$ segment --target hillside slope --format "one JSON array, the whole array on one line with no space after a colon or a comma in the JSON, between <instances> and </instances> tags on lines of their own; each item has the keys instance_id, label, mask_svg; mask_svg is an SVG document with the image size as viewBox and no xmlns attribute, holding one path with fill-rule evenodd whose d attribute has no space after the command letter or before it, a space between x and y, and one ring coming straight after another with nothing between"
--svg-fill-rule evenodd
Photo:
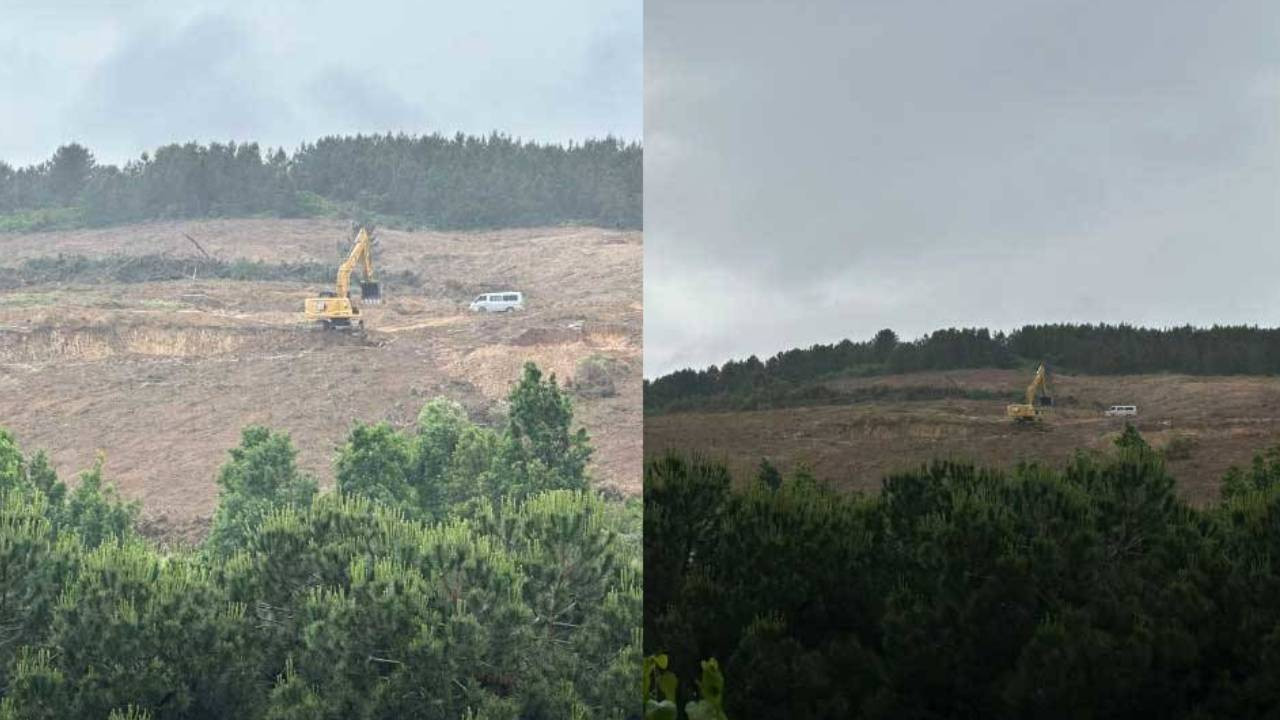
<instances>
[{"instance_id":1,"label":"hillside slope","mask_svg":"<svg viewBox=\"0 0 1280 720\"><path fill-rule=\"evenodd\" d=\"M571 379L580 360L594 354L615 358L622 370L614 397L576 399L577 417L592 436L597 452L590 469L599 482L631 494L639 490L641 451L641 234L637 232L572 227L453 233L379 230L378 267L388 271L411 270L423 279L423 289L387 287L385 305L366 308L369 331L364 339L315 330L299 317L302 299L323 287L291 282L180 281L83 285L41 284L0 292L0 420L29 449L47 448L63 477L90 465L98 449L106 455L105 473L130 497L144 500L144 515L162 532L199 533L216 502L215 473L246 423L262 423L293 434L302 467L330 483L332 455L355 420L411 424L422 404L435 395L453 396L480 419L501 418L503 399L527 359L563 380ZM104 229L0 236L0 250L11 267L23 259L67 253L88 255L169 253L192 257L196 252L182 234L192 235L213 257L258 259L271 262L334 262L347 224L322 220L217 220L155 223ZM527 294L528 311L504 316L472 315L465 307L478 291L515 288Z\"/></svg>"},{"instance_id":2,"label":"hillside slope","mask_svg":"<svg viewBox=\"0 0 1280 720\"><path fill-rule=\"evenodd\" d=\"M694 450L728 462L738 477L750 477L763 456L786 470L804 462L821 478L846 489L876 490L884 474L915 467L932 458L970 459L985 465L1006 466L1025 461L1061 464L1077 450L1104 450L1122 428L1125 420L1105 417L1101 411L1111 404L1137 404L1140 413L1133 423L1158 448L1174 445L1168 462L1183 495L1198 503L1215 495L1222 475L1231 464L1248 464L1254 452L1280 441L1280 377L1152 375L1118 376L1057 375L1055 389L1059 404L1041 431L1016 427L1004 417L1004 404L1016 401L1029 378L1025 372L1012 370L964 370L843 379L824 383L831 389L847 393L881 387L885 399L850 404L725 413L690 412L650 416L645 421L645 453L652 458L668 450ZM923 400L891 399L930 395L930 391L950 391L984 399L955 398Z\"/></svg>"}]
</instances>

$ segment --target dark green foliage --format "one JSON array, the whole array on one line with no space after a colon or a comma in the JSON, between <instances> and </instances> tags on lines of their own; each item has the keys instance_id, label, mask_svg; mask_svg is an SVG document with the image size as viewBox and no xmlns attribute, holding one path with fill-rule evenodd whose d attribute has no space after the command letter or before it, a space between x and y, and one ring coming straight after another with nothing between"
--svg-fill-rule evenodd
<instances>
[{"instance_id":1,"label":"dark green foliage","mask_svg":"<svg viewBox=\"0 0 1280 720\"><path fill-rule=\"evenodd\" d=\"M90 150L76 143L58 147L48 165L48 189L59 204L64 205L73 204L84 190L90 179L95 162Z\"/></svg>"},{"instance_id":2,"label":"dark green foliage","mask_svg":"<svg viewBox=\"0 0 1280 720\"><path fill-rule=\"evenodd\" d=\"M572 430L573 411L570 396L560 389L554 375L545 381L536 365L530 362L525 364L522 378L509 395L508 437L514 449L516 470L525 476L533 489L581 489L585 487L585 466L592 452L585 429Z\"/></svg>"},{"instance_id":3,"label":"dark green foliage","mask_svg":"<svg viewBox=\"0 0 1280 720\"><path fill-rule=\"evenodd\" d=\"M250 638L243 633L243 608L227 603L222 592L212 581L207 570L181 559L166 559L136 541L124 543L112 541L82 556L75 572L65 583L42 644L58 650L52 664L61 679L51 697L41 699L58 709L57 717L105 717L111 710L133 704L149 709L155 718L221 717L242 715L252 685L248 667L238 660L247 652ZM15 692L16 705L24 706L32 699ZM20 668L13 682L20 686L24 679Z\"/></svg>"},{"instance_id":4,"label":"dark green foliage","mask_svg":"<svg viewBox=\"0 0 1280 720\"><path fill-rule=\"evenodd\" d=\"M1142 452L1151 452L1151 447L1140 434L1132 423L1126 422L1124 428L1119 436L1115 439L1114 443L1116 447L1123 451Z\"/></svg>"},{"instance_id":5,"label":"dark green foliage","mask_svg":"<svg viewBox=\"0 0 1280 720\"><path fill-rule=\"evenodd\" d=\"M872 347L873 355L878 362L887 362L899 344L899 339L896 333L892 329L886 328L879 331L874 337L872 341Z\"/></svg>"},{"instance_id":6,"label":"dark green foliage","mask_svg":"<svg viewBox=\"0 0 1280 720\"><path fill-rule=\"evenodd\" d=\"M245 538L267 512L282 505L307 506L317 491L316 481L300 473L295 465L296 453L288 436L260 426L251 426L242 430L241 445L230 451L230 459L219 471L219 500L207 546L216 553L225 555L242 546Z\"/></svg>"},{"instance_id":7,"label":"dark green foliage","mask_svg":"<svg viewBox=\"0 0 1280 720\"><path fill-rule=\"evenodd\" d=\"M1280 486L1280 446L1276 446L1254 456L1251 466L1246 470L1236 467L1230 469L1224 479L1221 489L1221 495L1225 499L1247 495L1251 493L1265 493Z\"/></svg>"},{"instance_id":8,"label":"dark green foliage","mask_svg":"<svg viewBox=\"0 0 1280 720\"><path fill-rule=\"evenodd\" d=\"M556 490L537 495L520 505L500 508L496 515L488 512L486 524L518 561L528 578L523 594L525 604L533 612L532 641L540 661L556 669L536 691L536 700L530 704L531 717L557 718L567 716L572 708L624 708L634 701L640 649L637 633L642 606L638 559L622 542L601 499L580 491ZM601 658L607 658L606 667L600 667Z\"/></svg>"},{"instance_id":9,"label":"dark green foliage","mask_svg":"<svg viewBox=\"0 0 1280 720\"><path fill-rule=\"evenodd\" d=\"M127 538L131 533L140 508L140 504L126 502L120 498L113 485L103 483L101 472L103 462L100 457L94 467L80 475L79 483L67 498L60 520L61 526L77 531L87 547L95 547L111 538Z\"/></svg>"},{"instance_id":10,"label":"dark green foliage","mask_svg":"<svg viewBox=\"0 0 1280 720\"><path fill-rule=\"evenodd\" d=\"M587 490L542 490L512 480L511 456L530 463L504 433L474 425L458 405L438 399L425 406L417 426L404 434L384 424L356 426L336 459L338 492L317 493L315 482L298 471L288 435L248 426L219 474L220 498L212 533L202 548L167 551L151 546L130 530L137 508L120 502L95 465L68 494L42 455L24 457L10 435L0 430L0 720L88 717L126 720L196 718L386 718L527 720L622 720L634 714L641 661L641 595L638 506L610 502ZM551 410L550 425L572 418L544 383L527 394ZM531 427L542 420L528 412L522 416ZM562 458L551 453L545 459L560 468Z\"/></svg>"},{"instance_id":11,"label":"dark green foliage","mask_svg":"<svg viewBox=\"0 0 1280 720\"><path fill-rule=\"evenodd\" d=\"M640 228L642 147L610 137L565 145L523 142L495 133L488 136L386 135L327 137L287 154L281 149L263 152L257 143L166 144L122 166L97 165L89 151L76 143L58 148L50 161L18 170L0 162L0 227L34 230L58 226L98 225L166 218L341 215L365 222L444 228L484 228L582 223L611 227Z\"/></svg>"},{"instance_id":12,"label":"dark green foliage","mask_svg":"<svg viewBox=\"0 0 1280 720\"><path fill-rule=\"evenodd\" d=\"M362 498L324 495L309 510L283 509L264 523L233 583L237 599L268 610L268 615L294 663L286 683L305 686L326 710L320 717L459 717L467 707L479 707L498 699L485 684L487 676L517 676L530 643L530 611L518 600L523 578L512 557L489 538L460 522L431 527L402 520L393 510Z\"/></svg>"},{"instance_id":13,"label":"dark green foliage","mask_svg":"<svg viewBox=\"0 0 1280 720\"><path fill-rule=\"evenodd\" d=\"M84 544L93 548L109 538L125 538L131 534L139 511L139 504L123 501L114 486L102 480L103 457L99 457L92 468L80 474L79 482L70 493L50 465L46 454L42 450L26 460L9 431L0 429L0 495L16 499L38 497L52 532L75 532Z\"/></svg>"},{"instance_id":14,"label":"dark green foliage","mask_svg":"<svg viewBox=\"0 0 1280 720\"><path fill-rule=\"evenodd\" d=\"M77 537L73 535L58 539L51 516L58 514L42 494L9 490L0 492L0 639L0 688L10 686L14 663L19 657L18 649L38 640L48 627L59 592L81 548Z\"/></svg>"},{"instance_id":15,"label":"dark green foliage","mask_svg":"<svg viewBox=\"0 0 1280 720\"><path fill-rule=\"evenodd\" d=\"M465 708L487 708L503 717L554 718L570 716L565 707L589 708L591 717L620 717L634 698L634 683L601 682L602 677L634 678L638 670L639 642L632 637L641 616L637 557L621 555L602 499L562 491L533 497L527 503L496 507L483 500L479 522L453 520L437 526L405 521L398 510L360 497L321 494L308 509L284 508L268 517L249 541L247 553L228 565L231 598L255 608L269 650L264 674L281 676L273 692L272 716L288 717L288 705L299 701L327 708L319 717L461 717Z\"/></svg>"},{"instance_id":16,"label":"dark green foliage","mask_svg":"<svg viewBox=\"0 0 1280 720\"><path fill-rule=\"evenodd\" d=\"M1061 325L1027 325L1007 335L985 329L943 329L909 342L901 342L891 330L881 330L871 341L843 342L781 352L763 362L754 357L700 370L682 369L644 384L646 413L697 410L737 410L889 400L898 401L929 400L952 396L995 400L993 394L950 388L864 388L854 392L833 390L823 382L837 377L973 368L1007 368L1046 361L1062 371L1090 374L1175 372L1197 375L1280 374L1280 329L1238 326L1190 327L1152 329L1121 325Z\"/></svg>"},{"instance_id":17,"label":"dark green foliage","mask_svg":"<svg viewBox=\"0 0 1280 720\"><path fill-rule=\"evenodd\" d=\"M761 460L758 470L756 478L758 482L771 490L775 491L781 488L783 482L783 478L779 470L766 458Z\"/></svg>"},{"instance_id":18,"label":"dark green foliage","mask_svg":"<svg viewBox=\"0 0 1280 720\"><path fill-rule=\"evenodd\" d=\"M14 490L27 483L26 468L23 456L14 438L8 431L0 429L0 492Z\"/></svg>"},{"instance_id":19,"label":"dark green foliage","mask_svg":"<svg viewBox=\"0 0 1280 720\"><path fill-rule=\"evenodd\" d=\"M472 423L459 403L440 398L427 403L419 415L413 436L406 439L409 453L407 482L417 494L419 508L429 516L438 517L451 511L466 513L464 506L481 497L493 502L521 499L535 493L558 489L581 490L587 488L586 463L592 451L584 429L574 430L571 395L558 387L554 376L544 380L536 365L527 363L521 381L514 385L508 397L508 421L501 431ZM362 471L361 477L373 476Z\"/></svg>"},{"instance_id":20,"label":"dark green foliage","mask_svg":"<svg viewBox=\"0 0 1280 720\"><path fill-rule=\"evenodd\" d=\"M408 441L386 423L373 425L358 424L353 428L346 444L341 450L335 465L338 493L359 495L394 506L416 506L418 502L414 488L409 482L413 464L411 448Z\"/></svg>"},{"instance_id":21,"label":"dark green foliage","mask_svg":"<svg viewBox=\"0 0 1280 720\"><path fill-rule=\"evenodd\" d=\"M419 413L413 445L414 467L411 478L421 505L433 516L440 516L448 508L477 494L476 487L465 486L483 484L484 473L488 472L493 461L492 456L476 449L484 443L474 437L468 437L462 454L456 453L465 435L476 431L460 403L443 398L436 398L426 404Z\"/></svg>"},{"instance_id":22,"label":"dark green foliage","mask_svg":"<svg viewBox=\"0 0 1280 720\"><path fill-rule=\"evenodd\" d=\"M865 403L896 403L952 399L989 400L1007 399L1007 394L978 389L930 386L891 386L881 385L844 389L835 389L821 382L809 383L803 382L771 381L738 393L729 393L706 396L691 395L671 398L660 406L653 405L659 400L647 400L652 406L645 410L648 415L689 411L718 412L734 412L795 407L850 405Z\"/></svg>"},{"instance_id":23,"label":"dark green foliage","mask_svg":"<svg viewBox=\"0 0 1280 720\"><path fill-rule=\"evenodd\" d=\"M646 616L661 611L676 600L684 578L693 571L695 556L715 538L721 523L721 516L730 498L730 479L726 468L699 459L687 460L673 455L651 462L646 469L644 488L643 540L645 569L644 590Z\"/></svg>"},{"instance_id":24,"label":"dark green foliage","mask_svg":"<svg viewBox=\"0 0 1280 720\"><path fill-rule=\"evenodd\" d=\"M230 261L203 258L198 261L175 256L155 254L94 257L60 254L26 259L0 276L0 288L11 288L48 283L134 283L190 279L194 275L200 278L263 282L270 281L288 281L327 284L334 282L334 265L316 262L270 263L240 259ZM411 271L380 273L380 281L404 288L421 287L421 279Z\"/></svg>"},{"instance_id":25,"label":"dark green foliage","mask_svg":"<svg viewBox=\"0 0 1280 720\"><path fill-rule=\"evenodd\" d=\"M1258 457L1249 471L1232 471L1221 505L1196 510L1178 499L1161 459L1135 431L1126 430L1109 457L1079 456L1062 470L1027 465L1005 472L941 462L887 478L878 497L837 495L808 480L787 477L776 492L760 481L731 492L723 467L671 457L649 464L645 483L646 653L670 652L670 668L680 677L693 677L701 658L716 657L725 663L727 713L731 717L845 718L952 717L1155 717L1188 718L1269 716L1280 704L1275 661L1280 643L1280 471L1280 448Z\"/></svg>"},{"instance_id":26,"label":"dark green foliage","mask_svg":"<svg viewBox=\"0 0 1280 720\"><path fill-rule=\"evenodd\" d=\"M505 450L510 444L507 438L490 428L468 425L461 433L454 451L450 457L444 483L447 492L445 507L456 509L473 498L486 497L495 500L502 497L522 497L532 490L519 478L519 468L510 466Z\"/></svg>"},{"instance_id":27,"label":"dark green foliage","mask_svg":"<svg viewBox=\"0 0 1280 720\"><path fill-rule=\"evenodd\" d=\"M1280 371L1280 330L1247 326L1216 326L1205 328L1186 326L1161 329L1102 324L1098 325L1041 325L1024 327L1008 336L1008 347L1016 355L1027 358L1044 358L1065 369L1094 374L1116 374L1158 372L1175 372L1199 375L1274 374Z\"/></svg>"},{"instance_id":28,"label":"dark green foliage","mask_svg":"<svg viewBox=\"0 0 1280 720\"><path fill-rule=\"evenodd\" d=\"M42 449L32 456L26 468L26 478L30 485L45 495L53 506L61 506L66 496L66 486L59 481L56 474L49 461L47 454Z\"/></svg>"}]
</instances>

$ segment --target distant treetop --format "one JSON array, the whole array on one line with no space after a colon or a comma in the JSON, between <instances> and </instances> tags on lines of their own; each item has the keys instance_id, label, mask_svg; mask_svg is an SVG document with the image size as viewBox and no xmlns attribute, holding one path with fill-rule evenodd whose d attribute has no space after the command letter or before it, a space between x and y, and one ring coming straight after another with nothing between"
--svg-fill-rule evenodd
<instances>
[{"instance_id":1,"label":"distant treetop","mask_svg":"<svg viewBox=\"0 0 1280 720\"><path fill-rule=\"evenodd\" d=\"M496 132L488 136L402 134L331 136L303 144L290 155L282 149L261 149L257 143L169 144L121 166L98 164L90 150L76 143L61 146L47 162L16 169L0 160L0 229L30 230L175 218L266 216L286 217L341 216L388 225L457 229L576 224L635 229L641 227L642 151L640 144L609 137L561 145L523 141Z\"/></svg>"},{"instance_id":2,"label":"distant treetop","mask_svg":"<svg viewBox=\"0 0 1280 720\"><path fill-rule=\"evenodd\" d=\"M704 409L732 398L736 407L752 407L753 398L768 404L783 399L799 401L809 396L800 390L819 390L805 384L821 378L852 374L878 374L973 368L1005 368L1045 361L1058 370L1091 374L1174 372L1195 375L1268 375L1280 373L1280 329L1239 326L1144 328L1127 325L1055 324L1025 326L1008 334L983 328L943 329L905 343L891 330L881 330L871 341L848 341L780 352L763 362L754 356L701 370L683 369L645 383L645 410Z\"/></svg>"}]
</instances>

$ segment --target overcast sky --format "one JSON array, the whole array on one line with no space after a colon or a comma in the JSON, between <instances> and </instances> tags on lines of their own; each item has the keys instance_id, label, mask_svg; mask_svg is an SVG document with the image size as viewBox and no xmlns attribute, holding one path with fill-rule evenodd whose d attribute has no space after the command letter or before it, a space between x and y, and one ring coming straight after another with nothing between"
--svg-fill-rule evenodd
<instances>
[{"instance_id":1,"label":"overcast sky","mask_svg":"<svg viewBox=\"0 0 1280 720\"><path fill-rule=\"evenodd\" d=\"M990 0L980 3L817 0L808 3L648 0L645 9L646 376L848 337L862 339L887 326L910 338L947 326L1013 327L1036 322L1129 322L1147 325L1233 323L1280 324L1280 2L1109 2Z\"/></svg>"},{"instance_id":2,"label":"overcast sky","mask_svg":"<svg viewBox=\"0 0 1280 720\"><path fill-rule=\"evenodd\" d=\"M410 0L337 0L264 2L0 0L0 159L19 166L46 160L58 145L75 139L91 148L101 161L119 163L158 145L176 141L249 140L290 149L324 134L386 131L487 133L495 129L528 139L555 141L612 135L639 141L642 131L642 0L542 0L538 2L414 2Z\"/></svg>"}]
</instances>

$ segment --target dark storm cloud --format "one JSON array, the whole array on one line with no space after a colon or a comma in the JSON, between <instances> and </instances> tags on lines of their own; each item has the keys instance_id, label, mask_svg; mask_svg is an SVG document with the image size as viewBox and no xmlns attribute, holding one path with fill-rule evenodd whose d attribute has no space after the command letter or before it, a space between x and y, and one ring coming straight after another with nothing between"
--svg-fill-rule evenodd
<instances>
[{"instance_id":1,"label":"dark storm cloud","mask_svg":"<svg viewBox=\"0 0 1280 720\"><path fill-rule=\"evenodd\" d=\"M1269 278L1280 259L1274 240L1280 196L1280 10L1271 4L994 2L977 4L816 2L799 4L650 1L646 7L646 375L849 336L862 338L887 325L910 335L953 324L1007 327L1039 321L1273 322L1280 297Z\"/></svg>"},{"instance_id":2,"label":"dark storm cloud","mask_svg":"<svg viewBox=\"0 0 1280 720\"><path fill-rule=\"evenodd\" d=\"M333 133L404 131L484 134L495 130L534 140L560 142L612 134L636 141L641 137L641 6L639 0L550 0L540 3L415 3L402 0L280 0L272 3L143 0L103 3L8 0L0 32L0 160L19 165L45 160L58 145L75 139L91 147L103 161L119 163L168 141L255 140L266 146L296 147L302 141Z\"/></svg>"}]
</instances>

